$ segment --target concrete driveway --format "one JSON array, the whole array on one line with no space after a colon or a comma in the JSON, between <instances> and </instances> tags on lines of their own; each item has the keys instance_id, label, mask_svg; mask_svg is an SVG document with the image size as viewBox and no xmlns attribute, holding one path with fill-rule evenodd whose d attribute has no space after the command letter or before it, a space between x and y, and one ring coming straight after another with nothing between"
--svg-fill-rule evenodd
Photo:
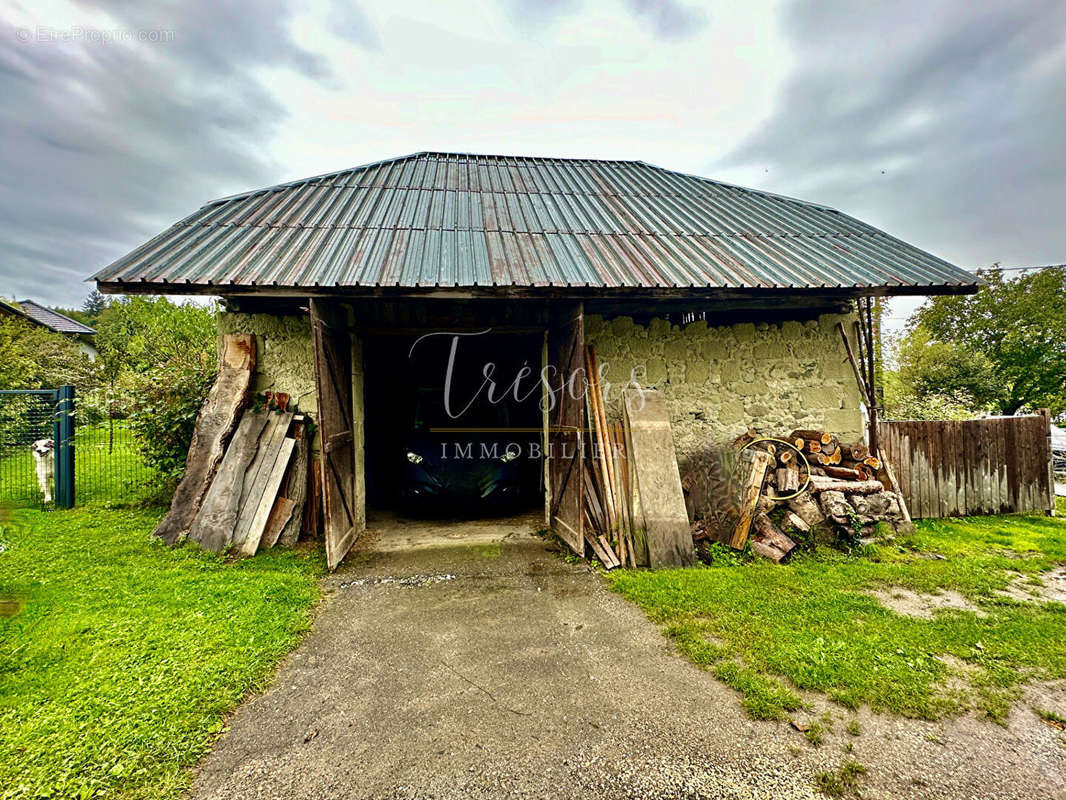
<instances>
[{"instance_id":1,"label":"concrete driveway","mask_svg":"<svg viewBox=\"0 0 1066 800\"><path fill-rule=\"evenodd\" d=\"M440 525L387 520L375 523L339 572L326 580L327 596L310 635L283 664L270 690L242 706L214 751L199 768L190 796L197 798L466 798L489 797L572 798L815 798L814 775L854 758L870 770L859 786L862 797L1066 797L1063 735L1022 709L1006 728L967 717L940 723L922 723L832 709L838 721L825 743L815 749L786 722L753 722L745 717L736 694L673 653L671 645L637 609L605 589L602 580L584 565L568 564L532 534L536 519ZM862 735L849 738L843 727L852 717L860 722ZM811 714L820 714L825 704L813 696Z\"/></svg>"}]
</instances>

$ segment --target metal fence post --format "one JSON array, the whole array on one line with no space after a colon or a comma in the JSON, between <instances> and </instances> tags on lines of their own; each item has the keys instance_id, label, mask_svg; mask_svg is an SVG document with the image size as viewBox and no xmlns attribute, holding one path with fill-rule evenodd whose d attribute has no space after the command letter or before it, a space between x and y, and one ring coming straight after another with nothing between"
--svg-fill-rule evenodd
<instances>
[{"instance_id":1,"label":"metal fence post","mask_svg":"<svg viewBox=\"0 0 1066 800\"><path fill-rule=\"evenodd\" d=\"M60 386L58 392L55 451L55 503L58 508L73 508L75 501L75 476L74 425L75 395L73 385Z\"/></svg>"}]
</instances>

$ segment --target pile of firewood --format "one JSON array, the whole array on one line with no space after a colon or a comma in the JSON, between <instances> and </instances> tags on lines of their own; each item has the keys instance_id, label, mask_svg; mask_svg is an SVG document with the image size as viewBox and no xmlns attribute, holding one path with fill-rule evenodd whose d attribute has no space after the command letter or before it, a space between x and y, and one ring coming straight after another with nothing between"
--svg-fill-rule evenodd
<instances>
[{"instance_id":1,"label":"pile of firewood","mask_svg":"<svg viewBox=\"0 0 1066 800\"><path fill-rule=\"evenodd\" d=\"M813 430L795 430L789 436L789 441L796 449L801 451L810 464L816 468L813 474L822 474L829 477L853 480L874 480L881 467L881 460L871 454L864 442L840 443L836 436L823 431ZM741 445L758 437L749 431L740 438ZM793 453L786 448L784 452Z\"/></svg>"},{"instance_id":2,"label":"pile of firewood","mask_svg":"<svg viewBox=\"0 0 1066 800\"><path fill-rule=\"evenodd\" d=\"M873 535L878 523L886 523L895 530L911 524L907 508L889 467L882 459L871 454L863 442L841 443L836 436L821 430L793 430L788 436L767 437L751 429L733 441L733 459L728 482L719 477L714 485L725 485L727 513L713 524L697 519L692 527L695 541L718 541L740 550L747 546L755 553L779 563L787 561L797 546L797 540L810 540L818 529L849 539Z\"/></svg>"}]
</instances>

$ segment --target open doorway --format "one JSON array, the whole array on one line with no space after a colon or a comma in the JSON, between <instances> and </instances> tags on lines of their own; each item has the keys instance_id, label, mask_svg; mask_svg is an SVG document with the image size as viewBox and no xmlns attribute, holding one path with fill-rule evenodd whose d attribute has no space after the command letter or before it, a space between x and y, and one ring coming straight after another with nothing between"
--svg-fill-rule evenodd
<instances>
[{"instance_id":1,"label":"open doorway","mask_svg":"<svg viewBox=\"0 0 1066 800\"><path fill-rule=\"evenodd\" d=\"M495 517L543 508L542 414L540 374L544 340L542 333L510 333L493 330L484 332L406 334L363 334L363 346L367 499L371 510L447 518Z\"/></svg>"}]
</instances>

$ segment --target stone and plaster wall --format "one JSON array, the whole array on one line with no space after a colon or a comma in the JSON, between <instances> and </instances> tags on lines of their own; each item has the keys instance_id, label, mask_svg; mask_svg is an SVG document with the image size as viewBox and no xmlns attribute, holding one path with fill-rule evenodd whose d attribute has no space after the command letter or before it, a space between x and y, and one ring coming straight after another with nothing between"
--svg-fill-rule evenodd
<instances>
[{"instance_id":1,"label":"stone and plaster wall","mask_svg":"<svg viewBox=\"0 0 1066 800\"><path fill-rule=\"evenodd\" d=\"M594 346L600 362L608 364L609 412L620 416L619 391L635 374L644 386L663 390L667 396L676 445L681 458L709 445L728 442L749 427L781 435L797 428L825 428L848 440L863 438L858 389L835 324L843 320L850 331L851 316L828 314L804 321L749 322L717 327L701 321L680 327L658 318L643 326L626 317L606 319L591 315L586 317L586 341ZM222 312L219 316L219 333L251 332L257 336L256 392L273 391L289 393L298 408L317 418L310 324L306 314L281 315Z\"/></svg>"},{"instance_id":2,"label":"stone and plaster wall","mask_svg":"<svg viewBox=\"0 0 1066 800\"><path fill-rule=\"evenodd\" d=\"M295 406L317 418L317 413L310 323L307 314L279 316L268 314L253 314L221 312L218 317L219 336L229 333L252 333L256 335L257 351L254 390L257 394L268 391L289 393Z\"/></svg>"},{"instance_id":3,"label":"stone and plaster wall","mask_svg":"<svg viewBox=\"0 0 1066 800\"><path fill-rule=\"evenodd\" d=\"M674 435L680 460L710 444L727 443L751 426L769 434L786 434L795 428L824 428L846 439L862 439L859 392L836 325L841 320L850 331L851 315L826 314L804 321L748 322L716 327L700 320L682 327L655 318L646 327L625 316L612 319L586 316L586 343L594 345L599 362L608 364L607 379L612 385L609 410L620 416L619 389L635 374L644 386L662 390L667 395Z\"/></svg>"}]
</instances>

